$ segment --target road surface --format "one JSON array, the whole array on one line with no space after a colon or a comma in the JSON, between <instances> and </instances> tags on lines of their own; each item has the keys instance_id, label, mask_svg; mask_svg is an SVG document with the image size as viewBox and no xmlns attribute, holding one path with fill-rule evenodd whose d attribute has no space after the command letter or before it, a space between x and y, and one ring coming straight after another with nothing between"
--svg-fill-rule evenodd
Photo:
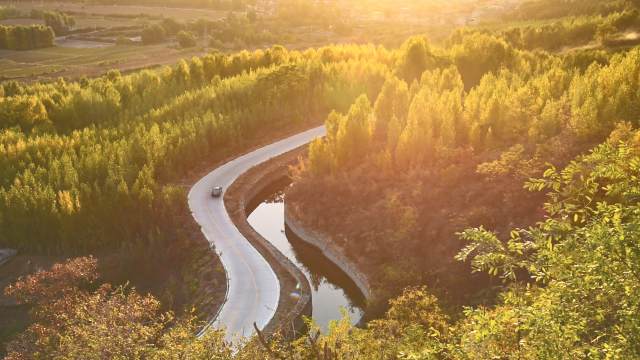
<instances>
[{"instance_id":1,"label":"road surface","mask_svg":"<svg viewBox=\"0 0 640 360\"><path fill-rule=\"evenodd\" d=\"M14 256L17 254L17 251L12 249L0 249L0 266L1 266L7 262Z\"/></svg>"},{"instance_id":2,"label":"road surface","mask_svg":"<svg viewBox=\"0 0 640 360\"><path fill-rule=\"evenodd\" d=\"M214 186L222 186L225 190L241 175L256 165L301 146L326 133L324 127L318 127L261 148L231 161L212 171L194 185L189 192L188 201L192 214L200 226L205 237L220 255L221 260L226 272L228 283L226 299L216 317L209 324L216 328L224 327L227 331L227 340L232 340L240 336L249 336L253 334L253 322L262 330L274 315L278 305L280 292L279 280L270 265L240 232L231 220L225 208L222 198L212 198L211 191Z\"/></svg>"}]
</instances>

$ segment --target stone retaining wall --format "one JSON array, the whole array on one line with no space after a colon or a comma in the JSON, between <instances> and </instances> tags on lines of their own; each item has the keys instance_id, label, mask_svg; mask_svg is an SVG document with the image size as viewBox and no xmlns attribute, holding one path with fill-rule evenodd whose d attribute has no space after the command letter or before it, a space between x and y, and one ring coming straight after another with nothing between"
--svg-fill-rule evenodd
<instances>
[{"instance_id":1,"label":"stone retaining wall","mask_svg":"<svg viewBox=\"0 0 640 360\"><path fill-rule=\"evenodd\" d=\"M372 293L370 283L365 274L359 270L357 266L345 255L344 250L335 244L328 235L319 232L304 224L301 219L300 212L295 204L287 203L285 199L285 223L287 227L303 241L317 248L332 262L351 278L353 282L357 285L367 301L370 301Z\"/></svg>"}]
</instances>

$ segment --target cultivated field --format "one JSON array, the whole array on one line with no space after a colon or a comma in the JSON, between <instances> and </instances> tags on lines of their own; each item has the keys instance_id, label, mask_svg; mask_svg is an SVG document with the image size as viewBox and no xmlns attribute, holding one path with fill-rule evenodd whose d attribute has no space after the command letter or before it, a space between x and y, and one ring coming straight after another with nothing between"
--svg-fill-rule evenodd
<instances>
[{"instance_id":1,"label":"cultivated field","mask_svg":"<svg viewBox=\"0 0 640 360\"><path fill-rule=\"evenodd\" d=\"M0 1L0 6L12 6L18 9L22 9L29 10L33 9L48 10L55 10L68 13L85 14L113 17L118 17L135 18L136 16L145 17L172 17L181 20L192 20L202 18L206 18L211 20L223 18L229 12L206 9L175 8L167 7L124 5L95 5L76 3L59 2L54 4L50 3L32 2Z\"/></svg>"},{"instance_id":2,"label":"cultivated field","mask_svg":"<svg viewBox=\"0 0 640 360\"><path fill-rule=\"evenodd\" d=\"M83 76L96 76L115 68L125 71L156 65L172 64L183 58L188 58L205 53L201 48L179 49L171 48L163 44L149 46L127 45L110 45L103 47L57 47L37 50L23 51L0 50L0 73L3 79L14 79L28 81L40 81L53 80L59 77L72 78Z\"/></svg>"},{"instance_id":3,"label":"cultivated field","mask_svg":"<svg viewBox=\"0 0 640 360\"><path fill-rule=\"evenodd\" d=\"M126 5L88 5L77 3L53 3L0 1L0 7L13 7L25 14L32 10L64 12L74 17L76 25L72 34L56 39L54 48L23 51L0 50L0 80L39 81L49 81L59 77L74 78L99 75L113 68L125 71L154 66L174 63L181 58L190 57L214 50L229 52L245 49L250 50L280 44L292 49L303 49L341 43L373 43L391 47L399 46L407 37L417 34L427 34L432 41L438 42L460 26L471 25L492 19L507 8L512 7L519 0L487 0L478 3L461 0L453 7L443 6L440 1L431 1L427 7L421 5L417 8L394 8L391 3L383 2L367 5L341 5L340 12L344 18L336 21L350 23L347 29L341 29L322 20L311 19L285 19L274 11L274 5L268 7L266 2L258 4L259 22L252 24L250 31L245 24L234 24L232 38L219 40L212 36L213 42L200 35L196 47L181 50L173 37L160 43L143 46L140 42L140 33L145 26L159 23L168 17L184 25L204 20L211 21L229 22L230 13L216 10ZM2 25L20 25L43 24L42 19L18 18L0 20ZM247 14L236 12L231 17L244 18ZM251 40L266 33L267 37L257 42ZM132 44L118 43L118 39L123 39Z\"/></svg>"}]
</instances>

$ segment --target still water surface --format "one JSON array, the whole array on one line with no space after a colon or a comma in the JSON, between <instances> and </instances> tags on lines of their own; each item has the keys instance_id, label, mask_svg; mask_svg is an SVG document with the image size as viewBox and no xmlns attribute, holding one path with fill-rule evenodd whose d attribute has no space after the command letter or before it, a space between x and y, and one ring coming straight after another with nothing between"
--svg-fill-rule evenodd
<instances>
[{"instance_id":1,"label":"still water surface","mask_svg":"<svg viewBox=\"0 0 640 360\"><path fill-rule=\"evenodd\" d=\"M322 331L326 331L330 320L339 320L342 316L341 311L347 312L353 324L358 323L363 315L364 298L355 284L336 266L330 261L316 248L303 242L287 229L285 229L284 218L284 200L283 189L288 184L279 184L259 196L249 209L255 208L249 215L248 220L251 226L285 255L303 272L311 284L312 296L312 317Z\"/></svg>"}]
</instances>

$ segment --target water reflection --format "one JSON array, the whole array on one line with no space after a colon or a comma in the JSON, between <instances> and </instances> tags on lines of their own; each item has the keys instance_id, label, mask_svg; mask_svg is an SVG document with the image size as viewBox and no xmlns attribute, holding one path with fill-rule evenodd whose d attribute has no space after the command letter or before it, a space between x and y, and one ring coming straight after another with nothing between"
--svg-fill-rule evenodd
<instances>
[{"instance_id":1,"label":"water reflection","mask_svg":"<svg viewBox=\"0 0 640 360\"><path fill-rule=\"evenodd\" d=\"M254 229L277 248L297 266L298 266L308 279L312 288L312 318L325 332L330 321L342 318L341 309L345 309L349 315L353 324L358 323L363 314L364 298L354 282L316 248L299 239L284 226L284 195L282 190L288 183L283 181L259 196L257 201L249 206L250 213L248 220Z\"/></svg>"}]
</instances>

